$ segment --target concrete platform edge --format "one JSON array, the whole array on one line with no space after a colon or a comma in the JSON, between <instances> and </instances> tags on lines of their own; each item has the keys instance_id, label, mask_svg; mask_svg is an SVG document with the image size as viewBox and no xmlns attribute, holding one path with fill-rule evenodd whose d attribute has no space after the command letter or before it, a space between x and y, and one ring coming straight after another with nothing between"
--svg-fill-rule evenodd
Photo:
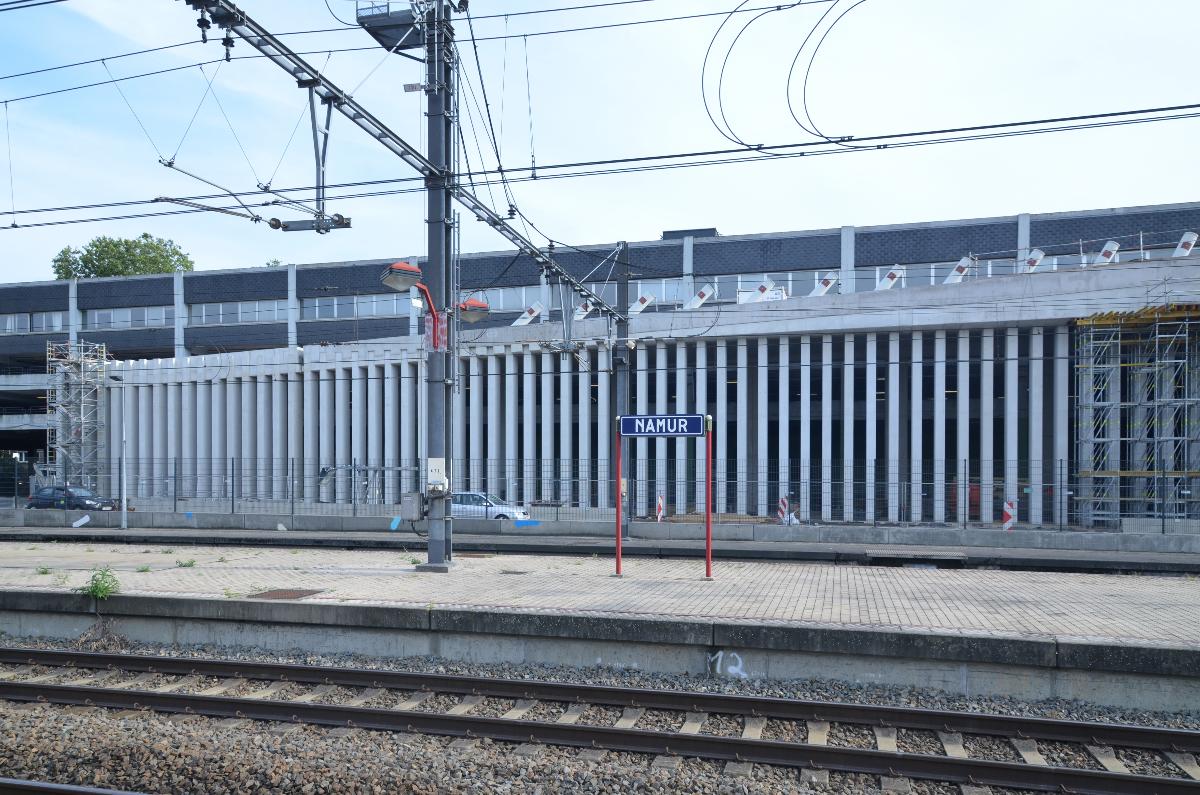
<instances>
[{"instance_id":1,"label":"concrete platform edge","mask_svg":"<svg viewBox=\"0 0 1200 795\"><path fill-rule=\"evenodd\" d=\"M1128 673L1183 678L1200 682L1200 650L1166 646L1088 643L1049 636L1040 637L927 632L897 628L857 628L647 616L615 616L472 608L399 606L168 597L117 594L99 605L102 616L119 619L160 619L429 632L449 636L479 635L610 642L617 644L661 644L667 642L676 647L702 647L712 653L727 649L747 654L794 653L978 664L1099 673ZM93 600L78 594L29 590L0 590L0 613L94 614Z\"/></svg>"}]
</instances>

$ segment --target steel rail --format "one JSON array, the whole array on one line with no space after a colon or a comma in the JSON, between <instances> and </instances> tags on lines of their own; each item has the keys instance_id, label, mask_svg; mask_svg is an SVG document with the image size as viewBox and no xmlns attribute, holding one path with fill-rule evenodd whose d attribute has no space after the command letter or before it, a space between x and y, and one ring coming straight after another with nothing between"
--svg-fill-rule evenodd
<instances>
[{"instance_id":1,"label":"steel rail","mask_svg":"<svg viewBox=\"0 0 1200 795\"><path fill-rule=\"evenodd\" d=\"M634 688L393 671L230 660L214 660L0 647L0 663L105 670L109 669L166 674L291 681L300 684L328 684L351 687L413 690L599 705L757 716L796 721L812 720L935 731L967 733L1113 746L1200 753L1200 731L1140 726L875 705L822 702L780 698Z\"/></svg>"},{"instance_id":2,"label":"steel rail","mask_svg":"<svg viewBox=\"0 0 1200 795\"><path fill-rule=\"evenodd\" d=\"M102 788L18 779L6 778L0 778L0 795L137 795L131 791L106 789Z\"/></svg>"},{"instance_id":3,"label":"steel rail","mask_svg":"<svg viewBox=\"0 0 1200 795\"><path fill-rule=\"evenodd\" d=\"M797 767L808 767L865 774L1094 795L1194 795L1200 792L1200 782L1186 780L1100 771L959 758L710 735L676 733L462 715L252 699L34 683L0 682L0 699L121 709L136 709L202 715L462 737L483 737L510 742L528 742L649 754L666 754Z\"/></svg>"}]
</instances>

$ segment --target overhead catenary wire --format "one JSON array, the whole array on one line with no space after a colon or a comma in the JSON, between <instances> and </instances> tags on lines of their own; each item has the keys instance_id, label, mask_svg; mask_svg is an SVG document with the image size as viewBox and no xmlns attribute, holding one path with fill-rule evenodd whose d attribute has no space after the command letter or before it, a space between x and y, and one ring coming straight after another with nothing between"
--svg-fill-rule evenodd
<instances>
[{"instance_id":1,"label":"overhead catenary wire","mask_svg":"<svg viewBox=\"0 0 1200 795\"><path fill-rule=\"evenodd\" d=\"M182 135L176 148L169 161L174 162L177 158L204 104L212 90L212 85L221 68L220 63L211 77L207 79L205 90ZM199 66L202 76L204 73L203 66Z\"/></svg>"},{"instance_id":2,"label":"overhead catenary wire","mask_svg":"<svg viewBox=\"0 0 1200 795\"><path fill-rule=\"evenodd\" d=\"M5 127L5 134L7 154L8 176L10 191L11 226L16 227L17 223L16 219L17 211L15 199L15 190L14 163L12 153L11 130L8 103L4 103Z\"/></svg>"},{"instance_id":3,"label":"overhead catenary wire","mask_svg":"<svg viewBox=\"0 0 1200 795\"><path fill-rule=\"evenodd\" d=\"M67 0L9 0L9 2L0 3L0 12L21 10L65 2Z\"/></svg>"},{"instance_id":4,"label":"overhead catenary wire","mask_svg":"<svg viewBox=\"0 0 1200 795\"><path fill-rule=\"evenodd\" d=\"M121 88L119 81L116 80L109 69L107 63L102 60L101 64L110 78L110 84L112 84L122 99L157 156L160 160L164 159L161 151L155 142L153 138Z\"/></svg>"}]
</instances>

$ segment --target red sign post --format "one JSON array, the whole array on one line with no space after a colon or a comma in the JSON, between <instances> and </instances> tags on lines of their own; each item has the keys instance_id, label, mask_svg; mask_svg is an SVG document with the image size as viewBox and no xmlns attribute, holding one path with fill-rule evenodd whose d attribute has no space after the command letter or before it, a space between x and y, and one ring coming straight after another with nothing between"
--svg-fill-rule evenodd
<instances>
[{"instance_id":1,"label":"red sign post","mask_svg":"<svg viewBox=\"0 0 1200 795\"><path fill-rule=\"evenodd\" d=\"M628 437L668 436L677 437L706 437L705 526L705 579L712 580L712 504L713 492L712 417L707 415L646 415L642 416L617 416L616 421L615 450L617 459L616 467L615 576L622 576L622 544L623 470L622 439Z\"/></svg>"}]
</instances>

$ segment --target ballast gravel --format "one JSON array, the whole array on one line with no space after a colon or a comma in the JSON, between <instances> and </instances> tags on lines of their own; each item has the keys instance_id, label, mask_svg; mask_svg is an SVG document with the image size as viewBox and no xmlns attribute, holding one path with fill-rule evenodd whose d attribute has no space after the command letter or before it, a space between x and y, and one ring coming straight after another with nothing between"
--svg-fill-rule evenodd
<instances>
[{"instance_id":1,"label":"ballast gravel","mask_svg":"<svg viewBox=\"0 0 1200 795\"><path fill-rule=\"evenodd\" d=\"M675 770L652 769L650 756L609 752L598 763L580 759L577 750L544 746L533 757L515 753L516 745L477 740L471 753L448 754L450 739L363 731L337 732L305 726L277 735L269 724L251 722L238 730L220 729L214 719L98 710L79 715L48 705L16 705L0 702L0 771L9 776L146 791L224 793L303 793L566 792L879 793L878 777L830 772L828 785L808 787L797 769L755 765L750 776L726 776L720 763L685 758ZM593 667L584 669L534 664L481 664L433 658L374 659L355 655L272 652L242 647L157 645L107 638L102 647L72 641L2 637L0 645L45 649L86 649L156 656L190 657L467 675L629 687L767 696L818 701L890 705L1193 729L1200 729L1200 714L1140 712L1064 700L1027 702L1001 697L962 696L929 689L860 685L824 680L738 680ZM1004 740L967 734L962 742L973 757L1016 762L1020 758ZM1118 756L1134 771L1179 777L1181 772L1159 755L1118 749ZM1050 764L1100 768L1083 746L1041 744ZM835 724L830 727L830 744L874 748L876 740L870 728ZM940 743L930 732L900 732L897 741L910 752L943 754ZM804 722L767 721L765 738L803 742L807 733ZM701 732L737 736L743 730L740 716L710 715ZM621 716L621 709L588 705L578 723L612 727ZM538 703L525 720L557 720L570 705L564 703ZM648 712L638 722L638 727L679 726L682 714ZM911 780L911 792L928 795L957 792L953 786ZM363 691L340 687L317 700L322 703L343 703ZM503 714L513 702L488 698L475 714ZM365 706L395 707L404 694L386 693ZM177 692L199 692L223 681L207 676ZM229 693L238 694L262 688L262 682L245 682ZM445 698L447 708L461 699L437 694L425 703ZM1016 793L993 788L994 795Z\"/></svg>"}]
</instances>

